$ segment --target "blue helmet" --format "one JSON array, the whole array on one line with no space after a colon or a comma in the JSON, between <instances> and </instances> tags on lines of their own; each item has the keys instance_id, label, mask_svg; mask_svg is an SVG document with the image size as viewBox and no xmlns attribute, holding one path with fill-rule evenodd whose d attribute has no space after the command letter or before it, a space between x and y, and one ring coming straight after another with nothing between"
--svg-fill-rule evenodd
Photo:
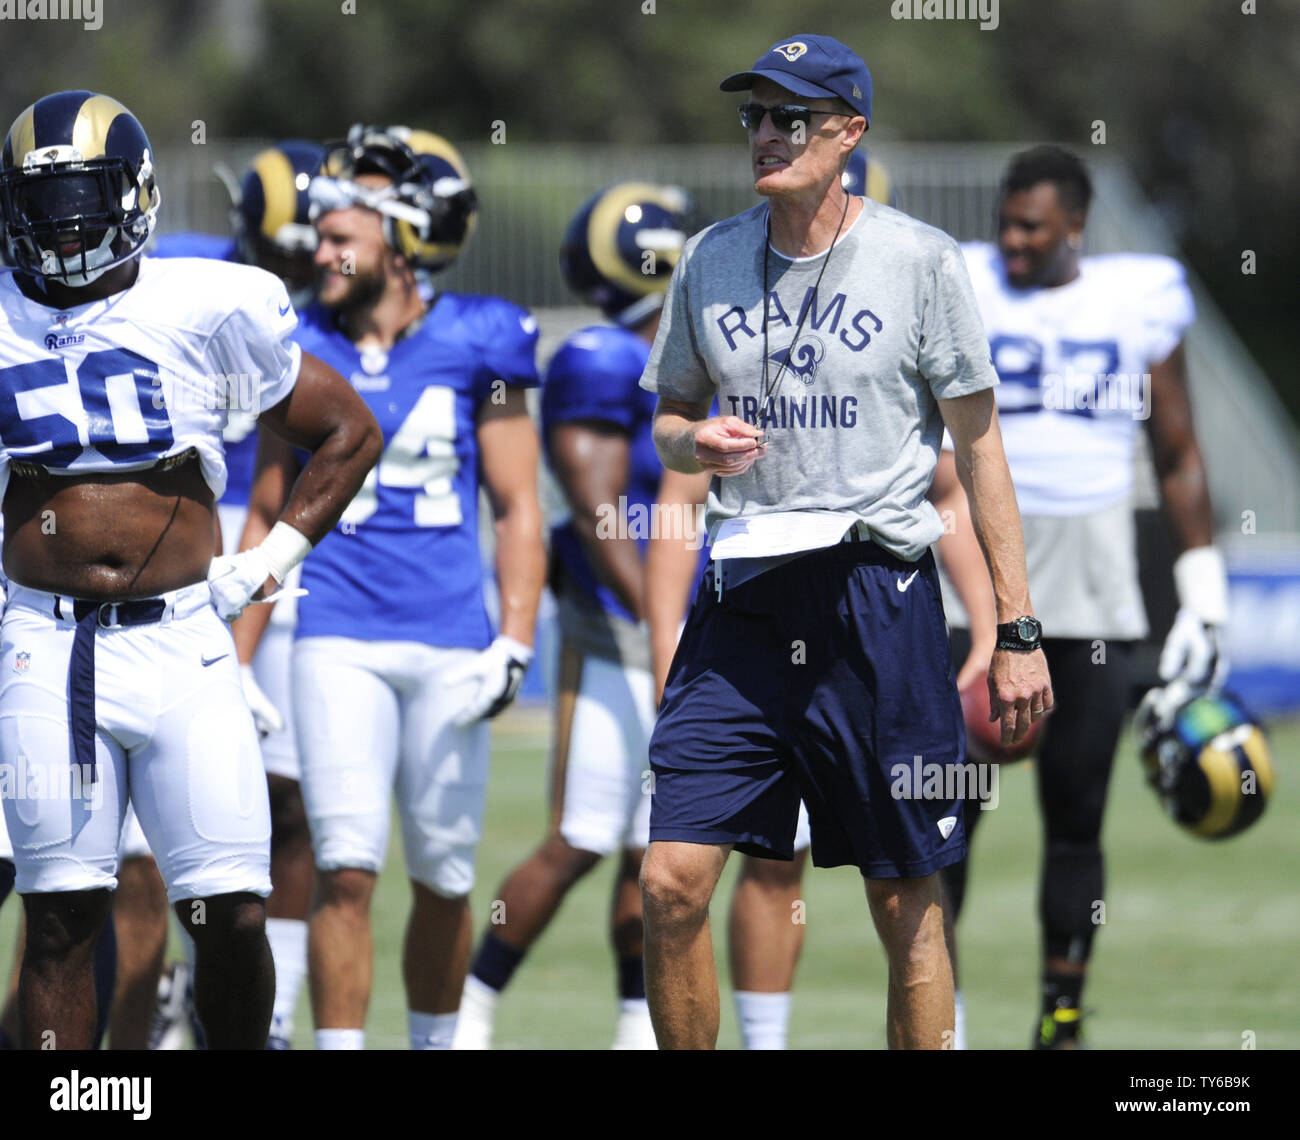
<instances>
[{"instance_id":1,"label":"blue helmet","mask_svg":"<svg viewBox=\"0 0 1300 1140\"><path fill-rule=\"evenodd\" d=\"M316 249L316 234L310 218L309 183L319 169L324 156L324 147L300 140L286 140L264 150L253 157L239 183L232 211L232 222L242 261L255 265L264 250L271 250L282 255L293 256Z\"/></svg>"},{"instance_id":2,"label":"blue helmet","mask_svg":"<svg viewBox=\"0 0 1300 1140\"><path fill-rule=\"evenodd\" d=\"M152 233L160 200L149 141L138 119L112 97L75 89L45 96L21 112L7 132L0 161L0 222L5 260L19 272L80 287L139 254Z\"/></svg>"},{"instance_id":3,"label":"blue helmet","mask_svg":"<svg viewBox=\"0 0 1300 1140\"><path fill-rule=\"evenodd\" d=\"M852 195L865 197L897 209L897 190L888 172L881 163L871 158L866 148L859 148L852 151L841 180L844 190Z\"/></svg>"},{"instance_id":4,"label":"blue helmet","mask_svg":"<svg viewBox=\"0 0 1300 1140\"><path fill-rule=\"evenodd\" d=\"M1228 692L1201 692L1177 681L1147 693L1133 719L1146 776L1176 824L1203 838L1226 838L1247 829L1260 817L1271 794L1275 778L1275 767L1264 731L1238 699Z\"/></svg>"},{"instance_id":5,"label":"blue helmet","mask_svg":"<svg viewBox=\"0 0 1300 1140\"><path fill-rule=\"evenodd\" d=\"M300 140L286 140L255 154L239 182L219 168L232 196L231 222L239 261L271 271L283 280L295 307L301 309L311 302L314 290L314 252L318 242L310 211L309 186L324 157L324 147Z\"/></svg>"},{"instance_id":6,"label":"blue helmet","mask_svg":"<svg viewBox=\"0 0 1300 1140\"><path fill-rule=\"evenodd\" d=\"M682 188L638 182L623 182L606 187L586 201L569 222L560 249L561 268L568 286L587 301L624 326L633 327L657 312L684 243L693 231L691 199Z\"/></svg>"},{"instance_id":7,"label":"blue helmet","mask_svg":"<svg viewBox=\"0 0 1300 1140\"><path fill-rule=\"evenodd\" d=\"M316 213L351 205L363 205L382 213L386 242L422 276L443 270L459 256L475 229L478 202L463 158L447 140L431 132L400 126L382 127L352 126L346 141L329 147L321 169L323 177L311 190ZM387 190L375 191L354 185L353 178L366 173L385 174L393 183Z\"/></svg>"}]
</instances>

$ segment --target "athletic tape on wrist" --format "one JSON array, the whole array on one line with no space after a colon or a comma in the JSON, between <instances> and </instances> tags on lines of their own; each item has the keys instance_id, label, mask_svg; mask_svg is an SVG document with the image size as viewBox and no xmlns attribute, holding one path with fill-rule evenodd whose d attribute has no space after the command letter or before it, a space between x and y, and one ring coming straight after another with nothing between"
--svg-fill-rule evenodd
<instances>
[{"instance_id":1,"label":"athletic tape on wrist","mask_svg":"<svg viewBox=\"0 0 1300 1140\"><path fill-rule=\"evenodd\" d=\"M1185 551L1174 563L1173 573L1176 590L1180 605L1192 611L1203 623L1216 626L1225 624L1228 616L1228 588L1225 564L1221 552L1213 546L1202 546Z\"/></svg>"},{"instance_id":2,"label":"athletic tape on wrist","mask_svg":"<svg viewBox=\"0 0 1300 1140\"><path fill-rule=\"evenodd\" d=\"M496 638L495 642L505 649L509 657L521 661L526 665L530 663L534 655L534 649L512 638L503 635Z\"/></svg>"},{"instance_id":3,"label":"athletic tape on wrist","mask_svg":"<svg viewBox=\"0 0 1300 1140\"><path fill-rule=\"evenodd\" d=\"M266 559L271 576L281 584L292 569L303 561L312 548L311 542L294 527L282 521L278 521L258 548Z\"/></svg>"}]
</instances>

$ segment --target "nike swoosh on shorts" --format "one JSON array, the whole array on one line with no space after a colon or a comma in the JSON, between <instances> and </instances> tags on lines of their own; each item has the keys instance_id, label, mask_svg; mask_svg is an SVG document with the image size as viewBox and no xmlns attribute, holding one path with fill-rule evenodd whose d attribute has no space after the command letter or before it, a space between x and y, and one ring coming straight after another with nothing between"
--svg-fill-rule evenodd
<instances>
[{"instance_id":1,"label":"nike swoosh on shorts","mask_svg":"<svg viewBox=\"0 0 1300 1140\"><path fill-rule=\"evenodd\" d=\"M919 570L915 570L904 580L895 582L896 586L899 592L905 592L908 588L913 580L919 572Z\"/></svg>"}]
</instances>

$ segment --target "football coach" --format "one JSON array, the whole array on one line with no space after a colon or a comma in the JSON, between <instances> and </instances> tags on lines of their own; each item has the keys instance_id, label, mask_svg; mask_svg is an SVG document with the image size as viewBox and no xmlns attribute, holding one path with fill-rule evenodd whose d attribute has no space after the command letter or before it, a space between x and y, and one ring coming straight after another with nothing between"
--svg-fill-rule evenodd
<instances>
[{"instance_id":1,"label":"football coach","mask_svg":"<svg viewBox=\"0 0 1300 1140\"><path fill-rule=\"evenodd\" d=\"M713 1048L720 1003L707 913L711 896L730 850L790 860L800 797L809 809L815 866L855 865L864 876L870 912L889 960L888 1041L893 1048L941 1048L952 1039L953 992L936 871L966 854L961 799L952 787L964 761L964 729L931 547L944 527L926 496L946 424L997 596L999 638L988 681L1005 742L1018 741L1053 704L1029 596L1019 515L1001 441L992 389L997 380L962 256L951 237L886 206L844 193L840 175L871 119L872 80L856 53L830 37L800 34L779 42L720 89L749 93L739 115L748 137L754 188L766 201L691 238L676 265L642 386L658 394L653 440L667 468L712 474L707 511L713 559L694 601L671 669L650 748L653 783L651 842L642 870L648 999L660 1048Z\"/></svg>"}]
</instances>

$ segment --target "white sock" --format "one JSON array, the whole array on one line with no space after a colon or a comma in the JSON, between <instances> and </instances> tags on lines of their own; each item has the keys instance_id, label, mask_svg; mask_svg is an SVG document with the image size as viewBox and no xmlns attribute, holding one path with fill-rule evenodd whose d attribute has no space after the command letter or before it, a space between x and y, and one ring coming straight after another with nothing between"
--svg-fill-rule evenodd
<instances>
[{"instance_id":1,"label":"white sock","mask_svg":"<svg viewBox=\"0 0 1300 1140\"><path fill-rule=\"evenodd\" d=\"M408 1028L411 1048L418 1051L439 1050L450 1050L455 1032L458 1016L456 1012L445 1014L432 1014L408 1010Z\"/></svg>"},{"instance_id":2,"label":"white sock","mask_svg":"<svg viewBox=\"0 0 1300 1140\"><path fill-rule=\"evenodd\" d=\"M315 1033L316 1049L321 1050L364 1050L365 1029L331 1028L329 1029L317 1029Z\"/></svg>"},{"instance_id":3,"label":"white sock","mask_svg":"<svg viewBox=\"0 0 1300 1140\"><path fill-rule=\"evenodd\" d=\"M615 1036L611 1048L617 1050L641 1050L657 1048L647 1000L643 998L620 999L619 1007L620 1011L616 1026Z\"/></svg>"},{"instance_id":4,"label":"white sock","mask_svg":"<svg viewBox=\"0 0 1300 1140\"><path fill-rule=\"evenodd\" d=\"M967 1049L965 1030L965 1015L963 995L958 989L954 994L955 1019L954 1032L954 1049L963 1050Z\"/></svg>"},{"instance_id":5,"label":"white sock","mask_svg":"<svg viewBox=\"0 0 1300 1140\"><path fill-rule=\"evenodd\" d=\"M466 978L463 989L460 1010L462 1014L468 1013L475 1016L491 1020L502 991L495 990L474 975L469 973Z\"/></svg>"},{"instance_id":6,"label":"white sock","mask_svg":"<svg viewBox=\"0 0 1300 1140\"><path fill-rule=\"evenodd\" d=\"M485 1050L491 1047L495 1009L501 994L470 973L464 983L456 1028L451 1048L458 1050Z\"/></svg>"},{"instance_id":7,"label":"white sock","mask_svg":"<svg viewBox=\"0 0 1300 1140\"><path fill-rule=\"evenodd\" d=\"M291 919L267 918L266 929L275 968L276 980L273 1014L272 1035L287 1038L292 1036L294 1016L303 979L306 973L308 928L305 921Z\"/></svg>"},{"instance_id":8,"label":"white sock","mask_svg":"<svg viewBox=\"0 0 1300 1140\"><path fill-rule=\"evenodd\" d=\"M790 992L770 993L736 991L734 995L743 1046L746 1050L782 1050L786 1048L786 1036L790 1011L791 997Z\"/></svg>"}]
</instances>

